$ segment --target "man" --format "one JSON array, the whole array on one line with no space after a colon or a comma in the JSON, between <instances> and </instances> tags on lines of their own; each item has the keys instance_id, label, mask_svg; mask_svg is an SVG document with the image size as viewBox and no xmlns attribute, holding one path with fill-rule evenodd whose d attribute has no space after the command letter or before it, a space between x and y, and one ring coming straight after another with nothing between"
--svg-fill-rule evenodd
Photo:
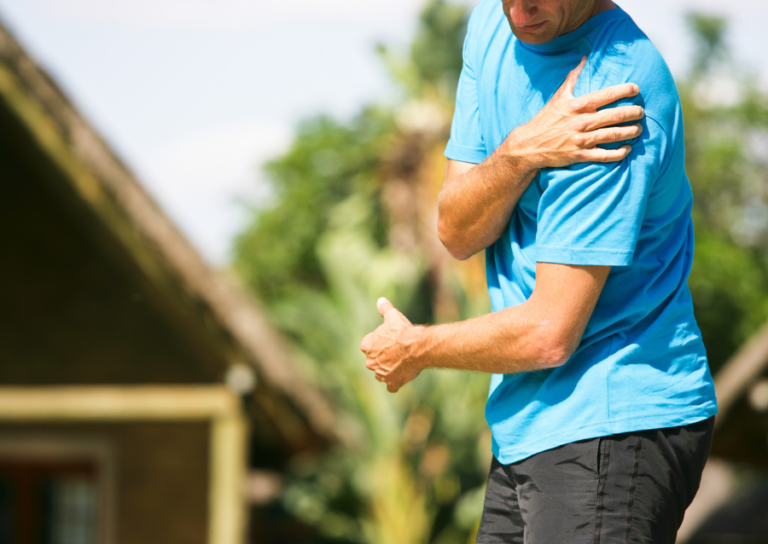
<instances>
[{"instance_id":1,"label":"man","mask_svg":"<svg viewBox=\"0 0 768 544\"><path fill-rule=\"evenodd\" d=\"M458 323L427 327L414 326L384 298L378 302L385 323L362 340L367 365L393 393L429 366L493 373L485 415L493 434L493 455L478 543L672 543L697 488L709 448L716 405L713 385L686 282L693 256L690 185L685 175L682 114L673 79L658 52L625 12L608 0L482 0L470 18L451 137L446 150L448 169L439 204L439 234L448 250L460 260L486 248L487 281L494 313Z\"/></svg>"}]
</instances>

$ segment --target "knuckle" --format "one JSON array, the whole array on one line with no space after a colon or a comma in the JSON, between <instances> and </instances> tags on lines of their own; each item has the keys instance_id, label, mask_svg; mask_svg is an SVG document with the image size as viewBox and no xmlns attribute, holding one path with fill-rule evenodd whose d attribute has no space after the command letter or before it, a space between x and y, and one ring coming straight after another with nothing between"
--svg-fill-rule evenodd
<instances>
[{"instance_id":1,"label":"knuckle","mask_svg":"<svg viewBox=\"0 0 768 544\"><path fill-rule=\"evenodd\" d=\"M574 121L573 125L572 125L574 132L582 133L587 131L589 127L588 122L585 120L582 119Z\"/></svg>"},{"instance_id":2,"label":"knuckle","mask_svg":"<svg viewBox=\"0 0 768 544\"><path fill-rule=\"evenodd\" d=\"M581 111L584 107L584 101L579 99L580 100L571 100L570 104L569 105L569 109L572 113L576 113Z\"/></svg>"},{"instance_id":3,"label":"knuckle","mask_svg":"<svg viewBox=\"0 0 768 544\"><path fill-rule=\"evenodd\" d=\"M612 117L613 121L618 122L620 122L624 120L624 116L622 111L620 110L614 110L616 111L612 112Z\"/></svg>"},{"instance_id":4,"label":"knuckle","mask_svg":"<svg viewBox=\"0 0 768 544\"><path fill-rule=\"evenodd\" d=\"M576 147L581 148L583 148L587 146L588 140L586 136L582 134L578 134L573 137L573 143Z\"/></svg>"},{"instance_id":5,"label":"knuckle","mask_svg":"<svg viewBox=\"0 0 768 544\"><path fill-rule=\"evenodd\" d=\"M620 141L624 139L623 134L621 129L614 129L612 132L611 137L612 141Z\"/></svg>"}]
</instances>

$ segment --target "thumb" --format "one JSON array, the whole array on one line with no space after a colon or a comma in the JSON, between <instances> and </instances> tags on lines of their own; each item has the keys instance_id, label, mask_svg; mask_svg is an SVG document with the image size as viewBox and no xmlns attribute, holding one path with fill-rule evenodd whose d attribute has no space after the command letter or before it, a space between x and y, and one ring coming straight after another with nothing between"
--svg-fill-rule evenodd
<instances>
[{"instance_id":1,"label":"thumb","mask_svg":"<svg viewBox=\"0 0 768 544\"><path fill-rule=\"evenodd\" d=\"M382 317L386 318L386 313L394 308L393 304L389 300L384 297L380 297L377 302L377 309Z\"/></svg>"},{"instance_id":2,"label":"thumb","mask_svg":"<svg viewBox=\"0 0 768 544\"><path fill-rule=\"evenodd\" d=\"M560 89L563 95L572 99L576 84L581 73L587 62L587 56L584 56L578 66L570 72Z\"/></svg>"},{"instance_id":3,"label":"thumb","mask_svg":"<svg viewBox=\"0 0 768 544\"><path fill-rule=\"evenodd\" d=\"M410 321L399 310L398 311L388 299L381 297L377 302L377 308L381 316L384 318L385 322L389 319L398 322L402 325L412 325Z\"/></svg>"}]
</instances>

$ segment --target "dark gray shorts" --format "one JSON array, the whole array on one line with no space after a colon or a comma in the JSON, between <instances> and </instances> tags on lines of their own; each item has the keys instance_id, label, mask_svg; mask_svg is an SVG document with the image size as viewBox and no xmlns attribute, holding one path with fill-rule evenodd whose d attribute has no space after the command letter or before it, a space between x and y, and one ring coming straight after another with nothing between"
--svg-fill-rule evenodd
<instances>
[{"instance_id":1,"label":"dark gray shorts","mask_svg":"<svg viewBox=\"0 0 768 544\"><path fill-rule=\"evenodd\" d=\"M518 544L631 544L673 544L685 511L695 496L711 443L714 417L694 424L681 427L629 433L576 442L543 452L516 463L504 465L493 459L489 477L481 524L477 540L479 544L513 543Z\"/></svg>"}]
</instances>

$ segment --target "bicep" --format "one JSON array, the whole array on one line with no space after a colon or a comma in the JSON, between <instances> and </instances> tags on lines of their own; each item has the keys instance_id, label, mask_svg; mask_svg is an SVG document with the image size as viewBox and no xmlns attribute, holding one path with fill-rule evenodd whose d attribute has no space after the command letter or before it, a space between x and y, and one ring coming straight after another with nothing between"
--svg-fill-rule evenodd
<instances>
[{"instance_id":1,"label":"bicep","mask_svg":"<svg viewBox=\"0 0 768 544\"><path fill-rule=\"evenodd\" d=\"M536 282L534 291L528 302L536 308L536 313L540 314L542 319L548 320L553 340L567 348L572 353L578 346L610 272L611 266L589 265L570 265L554 263L538 262L536 270Z\"/></svg>"},{"instance_id":2,"label":"bicep","mask_svg":"<svg viewBox=\"0 0 768 544\"><path fill-rule=\"evenodd\" d=\"M461 198L461 186L457 183L460 177L474 168L476 164L448 159L446 167L446 172L443 187L438 199L438 214L443 215L447 210L444 208L455 208L457 202L457 198Z\"/></svg>"},{"instance_id":3,"label":"bicep","mask_svg":"<svg viewBox=\"0 0 768 544\"><path fill-rule=\"evenodd\" d=\"M474 40L472 25L472 20L470 20L463 50L463 65L458 83L450 132L450 137L445 150L445 156L450 159L472 163L478 163L485 159L487 154L480 117L478 86L476 78L475 60L472 47Z\"/></svg>"},{"instance_id":4,"label":"bicep","mask_svg":"<svg viewBox=\"0 0 768 544\"><path fill-rule=\"evenodd\" d=\"M629 156L621 162L608 164L584 163L565 168L542 171L540 182L542 194L539 204L536 239L537 259L542 261L584 265L629 266L632 262L646 211L646 206L650 192L661 175L666 158L666 136L662 128L647 117L648 122L642 136L635 144Z\"/></svg>"},{"instance_id":5,"label":"bicep","mask_svg":"<svg viewBox=\"0 0 768 544\"><path fill-rule=\"evenodd\" d=\"M476 166L476 164L472 163L448 159L446 167L445 182L447 184L449 183L470 170Z\"/></svg>"}]
</instances>

